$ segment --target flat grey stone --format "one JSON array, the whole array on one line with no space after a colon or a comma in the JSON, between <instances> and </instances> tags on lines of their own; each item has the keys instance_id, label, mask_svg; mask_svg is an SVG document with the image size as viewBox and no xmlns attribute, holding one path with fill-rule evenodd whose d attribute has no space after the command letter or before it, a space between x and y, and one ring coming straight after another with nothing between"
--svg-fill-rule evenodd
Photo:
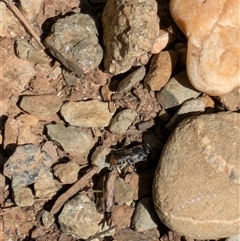
<instances>
[{"instance_id":1,"label":"flat grey stone","mask_svg":"<svg viewBox=\"0 0 240 241\"><path fill-rule=\"evenodd\" d=\"M46 126L48 135L49 135L51 139L55 141L61 145L65 152L76 152L80 154L86 155L92 147L94 145L95 141L92 135L89 131L77 127L71 126L66 127L62 124L58 124L54 125L55 124L51 124Z\"/></svg>"},{"instance_id":2,"label":"flat grey stone","mask_svg":"<svg viewBox=\"0 0 240 241\"><path fill-rule=\"evenodd\" d=\"M166 109L178 106L184 102L184 101L189 99L198 97L201 93L199 92L192 87L189 81L187 76L186 71L182 71L182 72L175 76L171 78L167 84L157 93L157 96L158 100L162 106Z\"/></svg>"},{"instance_id":3,"label":"flat grey stone","mask_svg":"<svg viewBox=\"0 0 240 241\"><path fill-rule=\"evenodd\" d=\"M132 225L136 231L141 232L157 227L160 223L160 221L156 212L154 208L153 201L151 197L144 197L138 202L132 219Z\"/></svg>"},{"instance_id":4,"label":"flat grey stone","mask_svg":"<svg viewBox=\"0 0 240 241\"><path fill-rule=\"evenodd\" d=\"M172 131L177 125L178 124L184 119L191 116L202 113L205 111L205 104L203 100L203 99L198 98L196 99L191 99L186 101L180 106L178 110L170 120L167 125L166 127L168 131Z\"/></svg>"},{"instance_id":5,"label":"flat grey stone","mask_svg":"<svg viewBox=\"0 0 240 241\"><path fill-rule=\"evenodd\" d=\"M146 73L146 68L142 66L138 69L134 71L122 80L120 82L118 86L117 92L118 91L120 93L124 93L129 91L143 79Z\"/></svg>"}]
</instances>

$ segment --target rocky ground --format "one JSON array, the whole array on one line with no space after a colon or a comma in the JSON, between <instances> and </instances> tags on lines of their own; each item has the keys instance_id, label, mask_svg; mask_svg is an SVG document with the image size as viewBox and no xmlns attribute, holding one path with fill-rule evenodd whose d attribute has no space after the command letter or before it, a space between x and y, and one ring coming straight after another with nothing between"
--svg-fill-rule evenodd
<instances>
[{"instance_id":1,"label":"rocky ground","mask_svg":"<svg viewBox=\"0 0 240 241\"><path fill-rule=\"evenodd\" d=\"M169 11L169 0L147 1L144 5L138 4L133 8L128 6L120 7L102 0L50 0L18 1L0 1L0 10L2 14L1 43L1 107L0 200L0 237L4 240L66 241L81 240L115 240L119 241L132 240L195 240L171 231L159 220L154 208L152 196L152 188L155 170L164 146L175 128L185 118L202 114L240 112L239 88L225 95L212 96L193 88L186 73L186 51L187 41L184 35L174 22ZM190 194L186 192L183 200L187 200ZM184 153L191 159L194 154ZM221 202L220 198L214 202Z\"/></svg>"}]
</instances>

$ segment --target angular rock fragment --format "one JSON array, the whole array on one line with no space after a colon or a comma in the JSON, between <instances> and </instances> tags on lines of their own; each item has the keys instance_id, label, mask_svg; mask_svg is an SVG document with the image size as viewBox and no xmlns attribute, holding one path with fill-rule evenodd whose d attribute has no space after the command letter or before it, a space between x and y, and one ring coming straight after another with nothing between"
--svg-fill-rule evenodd
<instances>
[{"instance_id":1,"label":"angular rock fragment","mask_svg":"<svg viewBox=\"0 0 240 241\"><path fill-rule=\"evenodd\" d=\"M30 114L37 116L47 116L52 115L56 113L60 110L62 103L61 98L56 95L37 95L35 96L22 96L21 103L20 101L20 106L22 109Z\"/></svg>"},{"instance_id":2,"label":"angular rock fragment","mask_svg":"<svg viewBox=\"0 0 240 241\"><path fill-rule=\"evenodd\" d=\"M109 0L107 2L102 15L103 36L104 54L104 65L106 70L113 74L117 74L125 72L134 66L146 64L148 60L156 38L158 37L159 31L159 19L157 15L157 4L155 0L136 0L132 1L124 0Z\"/></svg>"},{"instance_id":3,"label":"angular rock fragment","mask_svg":"<svg viewBox=\"0 0 240 241\"><path fill-rule=\"evenodd\" d=\"M11 179L12 183L11 182L12 188L25 187L33 183L37 180L45 173L50 170L50 166L52 165L52 161L49 155L36 146L31 144L26 144L28 145L18 146L15 151L10 157L7 161L4 166L4 175Z\"/></svg>"},{"instance_id":4,"label":"angular rock fragment","mask_svg":"<svg viewBox=\"0 0 240 241\"><path fill-rule=\"evenodd\" d=\"M61 145L65 152L76 152L80 154L88 154L89 150L91 149L95 142L93 137L91 133L88 131L81 128L76 127L72 126L65 127L63 124L57 124L55 125L51 124L46 126L48 134L49 135L51 139L55 141Z\"/></svg>"},{"instance_id":5,"label":"angular rock fragment","mask_svg":"<svg viewBox=\"0 0 240 241\"><path fill-rule=\"evenodd\" d=\"M223 95L228 93L240 86L240 63L239 59L240 47L240 26L239 1L235 0L210 0L204 1L182 0L172 0L170 3L170 10L174 20L176 22L188 39L187 62L187 71L189 79L192 85L198 90L213 96Z\"/></svg>"},{"instance_id":6,"label":"angular rock fragment","mask_svg":"<svg viewBox=\"0 0 240 241\"><path fill-rule=\"evenodd\" d=\"M184 119L191 116L202 113L205 111L205 105L204 100L200 98L195 98L197 99L191 99L184 102L177 111L167 124L166 129L171 132L177 125L178 124Z\"/></svg>"},{"instance_id":7,"label":"angular rock fragment","mask_svg":"<svg viewBox=\"0 0 240 241\"><path fill-rule=\"evenodd\" d=\"M91 157L91 160L92 164L98 166L102 168L107 167L111 166L110 165L107 161L107 157L110 152L111 152L111 148L104 146L98 146L93 153Z\"/></svg>"},{"instance_id":8,"label":"angular rock fragment","mask_svg":"<svg viewBox=\"0 0 240 241\"><path fill-rule=\"evenodd\" d=\"M22 207L31 207L34 203L34 197L30 188L26 187L21 187L13 189L14 196L14 200L17 206Z\"/></svg>"},{"instance_id":9,"label":"angular rock fragment","mask_svg":"<svg viewBox=\"0 0 240 241\"><path fill-rule=\"evenodd\" d=\"M56 184L56 179L55 181L52 174L53 173L49 171L49 172L44 173L34 184L34 188L35 196L38 198L50 198L54 196L59 189L60 184Z\"/></svg>"},{"instance_id":10,"label":"angular rock fragment","mask_svg":"<svg viewBox=\"0 0 240 241\"><path fill-rule=\"evenodd\" d=\"M156 211L163 223L173 231L186 236L196 239L217 239L227 237L239 233L239 223L240 211L239 207L240 199L240 164L239 160L240 142L240 113L218 113L202 115L185 119L179 124L170 137L162 153L155 175L153 186L153 197Z\"/></svg>"},{"instance_id":11,"label":"angular rock fragment","mask_svg":"<svg viewBox=\"0 0 240 241\"><path fill-rule=\"evenodd\" d=\"M117 91L121 93L124 93L129 91L136 85L144 78L146 72L146 68L144 67L140 67L140 68L134 71L123 79L124 80L121 80L118 86Z\"/></svg>"},{"instance_id":12,"label":"angular rock fragment","mask_svg":"<svg viewBox=\"0 0 240 241\"><path fill-rule=\"evenodd\" d=\"M121 178L117 178L116 181L115 185L116 189L116 195L115 200L118 205L123 205L125 203L132 201L133 199L134 190L132 188L129 184L125 183L123 179Z\"/></svg>"},{"instance_id":13,"label":"angular rock fragment","mask_svg":"<svg viewBox=\"0 0 240 241\"><path fill-rule=\"evenodd\" d=\"M182 72L175 76L171 78L167 84L157 93L157 97L161 105L166 109L178 106L186 100L200 96L200 92L199 92L192 87L188 79L187 75L185 71L182 71Z\"/></svg>"},{"instance_id":14,"label":"angular rock fragment","mask_svg":"<svg viewBox=\"0 0 240 241\"><path fill-rule=\"evenodd\" d=\"M153 202L151 197L143 197L138 203L135 210L132 220L132 224L136 231L137 230L139 232L143 232L150 229L157 227L160 223L160 221L158 217L154 208Z\"/></svg>"},{"instance_id":15,"label":"angular rock fragment","mask_svg":"<svg viewBox=\"0 0 240 241\"><path fill-rule=\"evenodd\" d=\"M49 58L46 54L41 51L41 49L37 50L25 40L19 39L21 40L16 40L15 44L16 52L17 56L22 59L25 59L31 62L38 64L46 64L50 62Z\"/></svg>"},{"instance_id":16,"label":"angular rock fragment","mask_svg":"<svg viewBox=\"0 0 240 241\"><path fill-rule=\"evenodd\" d=\"M72 125L83 127L104 127L108 125L111 118L114 113L109 112L108 103L99 101L97 100L88 100L90 101L69 102L65 103L62 107L61 110L61 114L65 120L67 122Z\"/></svg>"},{"instance_id":17,"label":"angular rock fragment","mask_svg":"<svg viewBox=\"0 0 240 241\"><path fill-rule=\"evenodd\" d=\"M229 93L228 94L216 97L216 98L227 110L232 111L236 110L237 108L240 109L240 88L238 88Z\"/></svg>"},{"instance_id":18,"label":"angular rock fragment","mask_svg":"<svg viewBox=\"0 0 240 241\"><path fill-rule=\"evenodd\" d=\"M24 16L29 20L33 21L36 17L38 14L41 8L44 1L45 0L21 0L19 1L21 10Z\"/></svg>"},{"instance_id":19,"label":"angular rock fragment","mask_svg":"<svg viewBox=\"0 0 240 241\"><path fill-rule=\"evenodd\" d=\"M112 214L112 223L113 225L117 225L119 229L123 229L131 226L131 220L134 210L134 208L129 206L125 204L121 206L115 206L113 211Z\"/></svg>"},{"instance_id":20,"label":"angular rock fragment","mask_svg":"<svg viewBox=\"0 0 240 241\"><path fill-rule=\"evenodd\" d=\"M80 169L80 166L73 162L68 162L66 163L62 163L58 164L53 167L54 175L62 182L60 183L66 184L70 184L76 182L78 178L78 173Z\"/></svg>"},{"instance_id":21,"label":"angular rock fragment","mask_svg":"<svg viewBox=\"0 0 240 241\"><path fill-rule=\"evenodd\" d=\"M96 20L92 19L89 15L81 13L73 14L58 20L53 26L50 34L45 40L45 44L49 50L51 54L59 60L65 67L79 75L89 72L97 67L100 63L102 59L103 53L101 46L98 43L98 37L97 39L98 32L96 26Z\"/></svg>"},{"instance_id":22,"label":"angular rock fragment","mask_svg":"<svg viewBox=\"0 0 240 241\"><path fill-rule=\"evenodd\" d=\"M109 126L109 129L112 133L117 134L124 134L126 131L130 126L133 122L136 117L138 116L137 112L131 109L124 109L115 115L112 119Z\"/></svg>"},{"instance_id":23,"label":"angular rock fragment","mask_svg":"<svg viewBox=\"0 0 240 241\"><path fill-rule=\"evenodd\" d=\"M98 213L97 213L95 205L87 196L83 195L78 195L66 202L61 213L58 218L58 221L60 225L61 229L61 231L67 234L72 236L77 239L87 239L98 231Z\"/></svg>"}]
</instances>

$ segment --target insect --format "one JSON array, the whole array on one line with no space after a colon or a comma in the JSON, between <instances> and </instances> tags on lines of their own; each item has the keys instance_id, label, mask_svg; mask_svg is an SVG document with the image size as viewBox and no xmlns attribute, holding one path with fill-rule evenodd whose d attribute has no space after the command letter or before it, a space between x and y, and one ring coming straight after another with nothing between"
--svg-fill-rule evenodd
<instances>
[{"instance_id":1,"label":"insect","mask_svg":"<svg viewBox=\"0 0 240 241\"><path fill-rule=\"evenodd\" d=\"M133 165L138 162L145 161L146 161L148 156L150 153L150 147L146 144L140 144L142 145L138 145L131 148L125 149L121 149L115 150L110 154L110 158L109 161L111 165L122 165L126 164Z\"/></svg>"}]
</instances>

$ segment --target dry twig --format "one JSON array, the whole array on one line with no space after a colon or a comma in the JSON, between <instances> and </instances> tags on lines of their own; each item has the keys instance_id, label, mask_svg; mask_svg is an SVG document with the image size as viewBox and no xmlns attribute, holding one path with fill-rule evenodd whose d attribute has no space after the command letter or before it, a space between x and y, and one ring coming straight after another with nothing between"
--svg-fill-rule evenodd
<instances>
[{"instance_id":1,"label":"dry twig","mask_svg":"<svg viewBox=\"0 0 240 241\"><path fill-rule=\"evenodd\" d=\"M76 182L64 193L60 196L58 198L55 202L51 210L52 215L53 214L56 214L61 208L67 200L77 193L78 191L86 186L88 182L92 177L99 169L99 167L94 166L89 169L86 174L82 177Z\"/></svg>"},{"instance_id":2,"label":"dry twig","mask_svg":"<svg viewBox=\"0 0 240 241\"><path fill-rule=\"evenodd\" d=\"M12 12L25 28L30 35L36 40L43 50L45 48L41 42L39 37L28 22L16 6L9 0L2 0Z\"/></svg>"}]
</instances>

